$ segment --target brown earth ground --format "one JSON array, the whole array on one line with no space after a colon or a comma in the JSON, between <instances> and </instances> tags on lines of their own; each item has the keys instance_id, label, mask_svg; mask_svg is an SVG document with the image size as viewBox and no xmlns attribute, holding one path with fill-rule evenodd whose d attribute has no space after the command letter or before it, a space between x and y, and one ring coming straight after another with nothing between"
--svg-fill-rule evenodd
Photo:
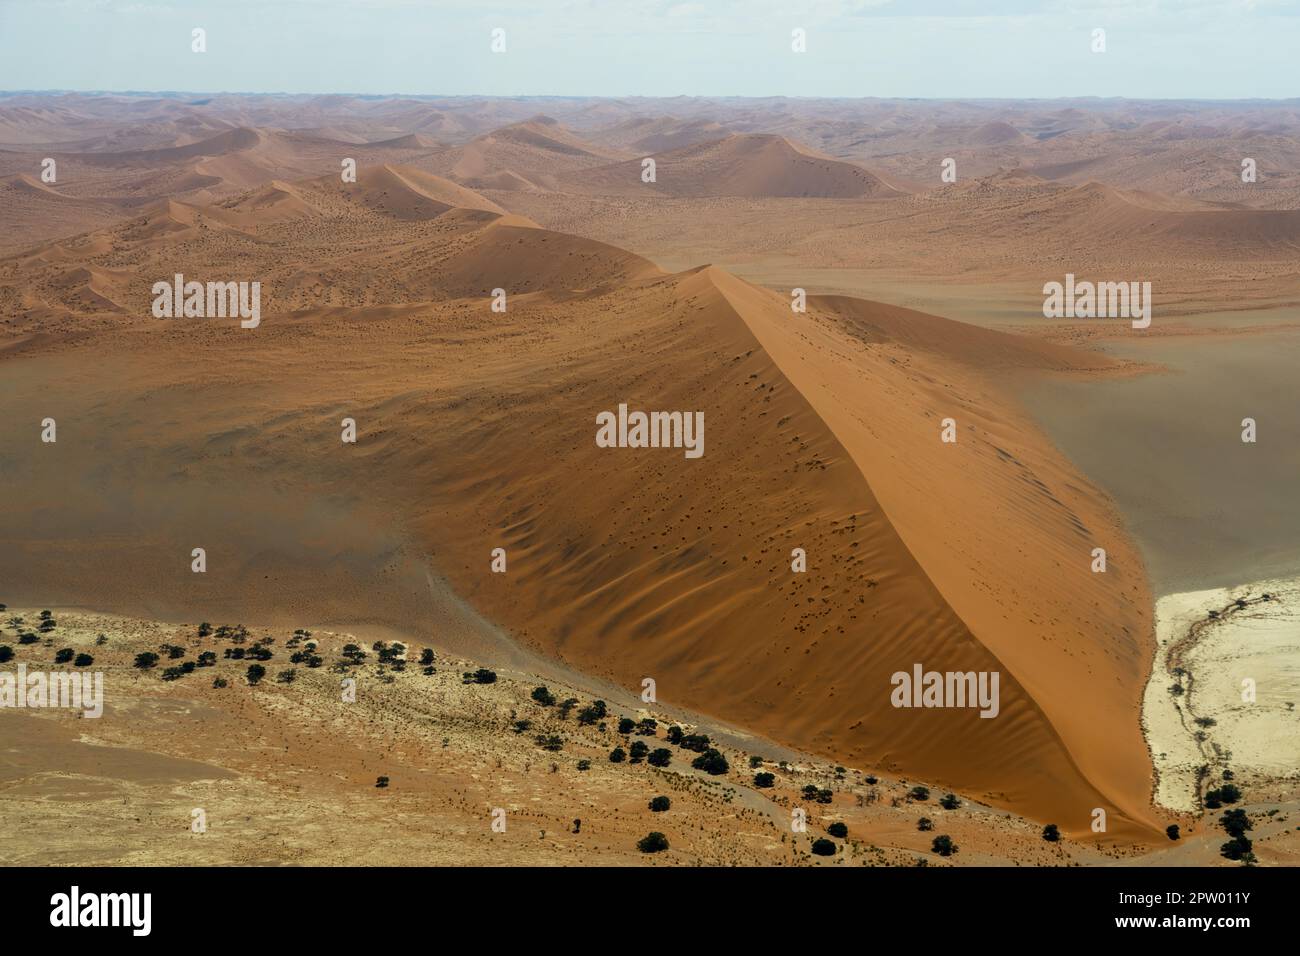
<instances>
[{"instance_id":1,"label":"brown earth ground","mask_svg":"<svg viewBox=\"0 0 1300 956\"><path fill-rule=\"evenodd\" d=\"M4 864L320 865L589 864L914 866L987 865L1216 864L1221 832L1205 824L1143 855L1083 839L1047 843L1035 822L966 799L955 811L940 808L937 788L923 801L910 794L920 782L791 755L755 740L745 747L721 745L731 770L715 777L689 767L696 754L665 741L672 719L652 704L610 700L607 719L584 727L576 714L593 699L585 688L548 682L553 696L580 700L568 717L529 698L537 681L527 674L502 669L495 684L465 684L462 674L480 665L436 651L433 676L415 662L424 646L410 645L404 671L380 663L368 644L350 633L313 633L322 666L292 665L287 657L305 646L286 630L254 628L247 638L197 637L197 625L175 625L55 609L57 627L38 644L17 646L15 662L52 671L55 649L68 647L95 657L87 670L104 672L106 706L102 717L89 720L70 710L0 711L0 801L7 820L22 819L28 840L5 839ZM1300 854L1300 801L1250 803L1256 852L1263 864L1294 864ZM250 646L266 637L272 640L264 681L249 687L244 662L224 658L225 649ZM638 740L673 753L668 768L608 761L610 750ZM809 846L835 821L848 825L833 857L813 856ZM217 662L172 681L160 679L163 667L196 660L200 650L213 650ZM136 653L179 646L182 656L144 672L131 665ZM659 718L654 737L619 734L620 716ZM369 652L364 664L336 672L342 646L355 640ZM640 854L634 844L650 830L665 833L671 849L656 855ZM950 835L960 850L948 858L930 851L936 834ZM791 832L791 810L807 810L807 833ZM356 702L344 703L340 688L345 676L357 680ZM670 797L670 810L652 813L647 806L654 796ZM806 785L832 794L828 804L803 796ZM754 787L756 772L773 772L774 788ZM505 832L492 831L492 811L505 809ZM204 812L206 833L191 830L196 808ZM7 615L35 621L36 609L9 609ZM538 736L561 738L557 752L539 746ZM687 732L711 732L709 724L682 723ZM14 628L6 627L0 641L14 646ZM917 830L922 816L933 820L933 831ZM296 675L290 684L276 680L287 669Z\"/></svg>"}]
</instances>

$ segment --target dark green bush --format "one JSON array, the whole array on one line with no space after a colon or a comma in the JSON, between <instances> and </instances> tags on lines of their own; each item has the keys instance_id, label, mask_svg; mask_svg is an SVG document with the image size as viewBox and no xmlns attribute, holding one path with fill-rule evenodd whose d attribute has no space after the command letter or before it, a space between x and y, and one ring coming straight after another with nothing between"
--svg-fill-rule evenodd
<instances>
[{"instance_id":1,"label":"dark green bush","mask_svg":"<svg viewBox=\"0 0 1300 956\"><path fill-rule=\"evenodd\" d=\"M703 770L707 773L714 776L724 774L729 771L729 766L724 756L718 750L710 748L695 759L691 765L696 769Z\"/></svg>"},{"instance_id":2,"label":"dark green bush","mask_svg":"<svg viewBox=\"0 0 1300 956\"><path fill-rule=\"evenodd\" d=\"M661 852L669 849L669 844L665 835L661 832L653 831L637 842L637 848L643 853L652 853Z\"/></svg>"},{"instance_id":3,"label":"dark green bush","mask_svg":"<svg viewBox=\"0 0 1300 956\"><path fill-rule=\"evenodd\" d=\"M958 852L958 848L948 835L940 835L935 837L932 843L932 851L937 854L946 857Z\"/></svg>"}]
</instances>

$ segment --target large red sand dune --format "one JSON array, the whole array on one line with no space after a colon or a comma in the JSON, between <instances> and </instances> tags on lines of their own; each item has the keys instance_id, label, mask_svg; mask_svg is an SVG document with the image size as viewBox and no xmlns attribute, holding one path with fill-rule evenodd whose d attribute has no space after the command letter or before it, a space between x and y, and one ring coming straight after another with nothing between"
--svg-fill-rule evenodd
<instances>
[{"instance_id":1,"label":"large red sand dune","mask_svg":"<svg viewBox=\"0 0 1300 956\"><path fill-rule=\"evenodd\" d=\"M364 167L356 185L327 179L274 184L214 208L171 204L87 244L87 261L38 255L0 261L0 304L19 290L40 308L5 309L12 336L93 335L96 366L113 375L83 382L71 421L104 413L103 389L114 393L113 453L138 476L189 473L194 481L167 486L167 498L276 477L324 500L360 496L383 507L465 599L530 645L631 688L653 675L660 696L834 759L922 778L1084 833L1095 807L1108 808L1112 838L1151 834L1148 764L1135 719L1150 618L1140 567L1101 496L1068 467L986 375L1003 367L1079 371L1108 366L1108 359L856 300L815 298L808 315L793 315L786 299L708 267L668 276L632 253L516 220L453 183L399 167ZM112 545L99 540L79 584L111 605L125 593L161 598L193 583L157 563L185 522L170 521ZM198 279L260 278L264 320L254 339L234 323L152 320L149 285L176 272ZM596 413L618 407L705 412L706 456L690 461L677 449L600 449L594 442ZM890 676L919 663L927 669L1000 672L1000 714L982 720L973 709L895 709ZM252 614L340 614L332 575L287 586L255 560L242 575L212 579L221 600ZM249 489L238 524L225 523L223 553L278 553L293 545L255 519L262 497ZM344 410L364 423L365 439L345 457L318 444ZM24 587L58 571L58 547L22 569ZM1089 575L1088 550L1100 540L1112 551L1112 573ZM509 574L488 574L488 552L499 545L509 552ZM70 482L103 451L75 445ZM15 501L5 523L15 535L35 503ZM942 416L961 423L958 445L938 441ZM511 295L506 314L487 309L495 286ZM808 573L791 572L791 548L807 550ZM346 264L340 262L340 223L347 224Z\"/></svg>"}]
</instances>

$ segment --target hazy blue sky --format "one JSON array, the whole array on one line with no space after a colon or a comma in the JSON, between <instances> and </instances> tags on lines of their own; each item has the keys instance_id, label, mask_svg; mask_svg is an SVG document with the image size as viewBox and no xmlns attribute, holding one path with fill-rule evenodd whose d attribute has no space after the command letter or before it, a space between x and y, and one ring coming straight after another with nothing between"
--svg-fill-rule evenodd
<instances>
[{"instance_id":1,"label":"hazy blue sky","mask_svg":"<svg viewBox=\"0 0 1300 956\"><path fill-rule=\"evenodd\" d=\"M1223 98L1300 96L1300 0L630 0L45 0L0 0L0 89L162 90L478 94L1010 97L1104 96ZM206 28L208 52L190 51L192 27ZM807 30L807 53L791 53L791 30ZM490 52L490 31L505 29L507 53ZM1107 53L1091 53L1091 32L1106 29Z\"/></svg>"}]
</instances>

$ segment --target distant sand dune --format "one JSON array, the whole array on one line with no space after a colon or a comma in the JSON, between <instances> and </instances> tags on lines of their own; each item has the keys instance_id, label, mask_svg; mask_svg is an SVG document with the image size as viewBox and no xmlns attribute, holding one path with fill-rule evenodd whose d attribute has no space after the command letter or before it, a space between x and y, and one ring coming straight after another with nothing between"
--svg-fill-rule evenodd
<instances>
[{"instance_id":1,"label":"distant sand dune","mask_svg":"<svg viewBox=\"0 0 1300 956\"><path fill-rule=\"evenodd\" d=\"M898 193L863 168L818 154L779 136L761 134L733 134L722 139L685 146L656 155L656 182L643 184L641 158L562 177L565 187L576 191L626 195L649 192L674 197L711 196L849 198L862 197L881 198Z\"/></svg>"}]
</instances>

